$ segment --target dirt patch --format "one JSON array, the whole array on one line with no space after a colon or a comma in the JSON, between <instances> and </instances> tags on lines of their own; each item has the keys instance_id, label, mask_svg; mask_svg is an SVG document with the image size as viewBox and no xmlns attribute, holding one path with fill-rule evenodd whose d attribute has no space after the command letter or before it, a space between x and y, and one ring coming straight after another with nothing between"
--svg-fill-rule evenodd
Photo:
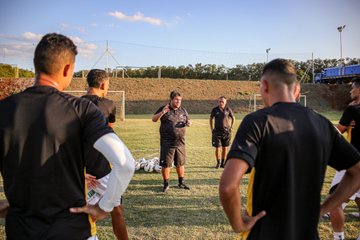
<instances>
[{"instance_id":1,"label":"dirt patch","mask_svg":"<svg viewBox=\"0 0 360 240\"><path fill-rule=\"evenodd\" d=\"M255 94L259 92L259 83L252 81L234 81L212 80L168 79L133 79L111 78L110 90L121 90L125 91L126 99L126 114L139 114L154 113L159 107L167 102L171 91L175 89L181 92L183 96L183 106L191 113L209 113L212 108L216 105L216 99L223 95L227 97L231 106L235 112L245 112L249 111L249 100ZM349 94L351 86L347 85L307 84L303 84L301 93L307 95L307 106L313 108L318 111L342 111L350 101ZM33 84L33 79L15 79L0 79L0 99L23 90ZM87 86L85 79L75 78L67 90L85 90Z\"/></svg>"}]
</instances>

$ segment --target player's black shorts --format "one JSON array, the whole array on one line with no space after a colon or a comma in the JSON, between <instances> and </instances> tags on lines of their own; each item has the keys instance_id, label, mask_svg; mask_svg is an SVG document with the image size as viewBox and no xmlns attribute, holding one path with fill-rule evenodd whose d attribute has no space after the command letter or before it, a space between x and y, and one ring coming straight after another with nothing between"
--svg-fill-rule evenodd
<instances>
[{"instance_id":1,"label":"player's black shorts","mask_svg":"<svg viewBox=\"0 0 360 240\"><path fill-rule=\"evenodd\" d=\"M161 146L160 155L160 166L165 167L171 167L173 162L176 167L182 166L185 165L186 160L185 145L181 144L183 145L175 146L169 146L163 145Z\"/></svg>"},{"instance_id":2,"label":"player's black shorts","mask_svg":"<svg viewBox=\"0 0 360 240\"><path fill-rule=\"evenodd\" d=\"M228 147L230 144L231 136L231 132L229 131L219 131L213 130L212 135L212 146L215 147L221 147L219 146Z\"/></svg>"}]
</instances>

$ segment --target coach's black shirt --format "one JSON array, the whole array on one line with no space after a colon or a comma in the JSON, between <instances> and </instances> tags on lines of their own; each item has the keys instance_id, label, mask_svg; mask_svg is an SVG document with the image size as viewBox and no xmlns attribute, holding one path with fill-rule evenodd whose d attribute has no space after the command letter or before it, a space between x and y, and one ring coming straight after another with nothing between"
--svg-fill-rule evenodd
<instances>
[{"instance_id":1,"label":"coach's black shirt","mask_svg":"<svg viewBox=\"0 0 360 240\"><path fill-rule=\"evenodd\" d=\"M213 108L210 115L211 118L215 118L215 124L214 129L219 132L226 131L230 130L229 129L229 118L234 119L234 115L233 112L231 108L226 106L224 109L222 109L218 106L214 108Z\"/></svg>"},{"instance_id":2,"label":"coach's black shirt","mask_svg":"<svg viewBox=\"0 0 360 240\"><path fill-rule=\"evenodd\" d=\"M111 172L111 168L109 163L103 155L91 146L86 145L85 150L85 158L86 172L94 176L99 179L105 176ZM94 95L85 95L81 98L85 98L93 102L97 106L104 116L107 123L114 123L116 119L115 120L116 112L116 108L114 104L111 100Z\"/></svg>"},{"instance_id":3,"label":"coach's black shirt","mask_svg":"<svg viewBox=\"0 0 360 240\"><path fill-rule=\"evenodd\" d=\"M107 127L101 113L94 104L89 101L60 92L54 88L45 86L35 86L27 89L23 92L11 96L0 101L0 169L4 182L4 189L6 197L11 205L6 218L6 233L8 239L85 239L90 237L90 227L87 214L74 214L69 212L69 208L82 206L86 204L84 188L85 183L84 174L84 144L93 145L101 136L113 132L111 128Z\"/></svg>"},{"instance_id":4,"label":"coach's black shirt","mask_svg":"<svg viewBox=\"0 0 360 240\"><path fill-rule=\"evenodd\" d=\"M360 105L354 105L352 106L348 106L345 110L339 122L342 125L348 127L350 126L351 121L355 121L355 125L351 132L351 144L354 145L360 152Z\"/></svg>"},{"instance_id":5,"label":"coach's black shirt","mask_svg":"<svg viewBox=\"0 0 360 240\"><path fill-rule=\"evenodd\" d=\"M167 146L177 146L185 144L185 137L186 125L189 120L189 116L187 112L184 108L180 107L175 110L170 105L169 111L160 118L161 122L160 131L160 141L162 146L166 145ZM160 113L165 106L162 106L157 110L155 114Z\"/></svg>"},{"instance_id":6,"label":"coach's black shirt","mask_svg":"<svg viewBox=\"0 0 360 240\"><path fill-rule=\"evenodd\" d=\"M311 110L296 103L277 103L272 106L247 115L242 122L238 130L230 151L227 157L241 159L247 162L251 171L249 179L249 189L247 209L250 215L255 215L264 210L268 212L266 216L258 221L245 239L268 240L274 239L279 240L311 240L317 238L317 227L319 218L321 190L327 164L338 170L346 169L357 163L360 158L359 152L341 136L330 121Z\"/></svg>"}]
</instances>

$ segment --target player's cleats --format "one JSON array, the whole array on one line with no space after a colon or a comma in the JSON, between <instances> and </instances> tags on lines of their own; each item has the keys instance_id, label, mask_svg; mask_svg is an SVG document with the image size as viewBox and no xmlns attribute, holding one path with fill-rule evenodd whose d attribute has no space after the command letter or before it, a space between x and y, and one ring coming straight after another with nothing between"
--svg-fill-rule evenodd
<instances>
[{"instance_id":1,"label":"player's cleats","mask_svg":"<svg viewBox=\"0 0 360 240\"><path fill-rule=\"evenodd\" d=\"M163 191L164 193L168 192L169 188L170 188L169 184L164 184Z\"/></svg>"},{"instance_id":2,"label":"player's cleats","mask_svg":"<svg viewBox=\"0 0 360 240\"><path fill-rule=\"evenodd\" d=\"M182 184L178 184L178 187L183 189L190 190L190 189L191 188L184 183L180 183Z\"/></svg>"}]
</instances>

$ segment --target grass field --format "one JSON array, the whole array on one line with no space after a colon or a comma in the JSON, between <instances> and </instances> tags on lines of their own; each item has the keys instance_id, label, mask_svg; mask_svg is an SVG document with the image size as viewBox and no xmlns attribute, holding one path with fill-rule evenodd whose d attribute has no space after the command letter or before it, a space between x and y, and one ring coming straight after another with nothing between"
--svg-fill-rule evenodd
<instances>
[{"instance_id":1,"label":"grass field","mask_svg":"<svg viewBox=\"0 0 360 240\"><path fill-rule=\"evenodd\" d=\"M172 170L170 183L171 187L168 193L162 193L162 178L160 173L146 173L142 170L136 172L127 191L124 195L125 200L126 218L130 239L234 239L233 234L221 207L218 195L218 183L223 170L215 168L214 150L211 146L211 138L207 115L191 115L193 125L187 129L186 138L187 163L186 168L186 182L192 187L190 191L176 189L177 179L175 169ZM128 115L126 121L118 123L113 127L122 140L127 144L135 159L143 157L148 158L158 156L159 150L159 123L153 123L150 115ZM351 203L346 209L346 239L356 239L359 233L360 225L359 220L348 213L357 211L355 204ZM98 223L98 234L100 239L114 239L112 231L110 218ZM319 226L319 232L321 239L332 239L332 230L328 219L321 218ZM328 169L323 189L322 197L325 198L335 170ZM326 114L329 119L336 123L341 115L336 112ZM247 179L245 179L240 189L245 197ZM1 222L0 231L0 238L4 239L4 231L3 222ZM243 115L237 115L236 129L238 127ZM1 187L0 198L4 197L3 191Z\"/></svg>"}]
</instances>

